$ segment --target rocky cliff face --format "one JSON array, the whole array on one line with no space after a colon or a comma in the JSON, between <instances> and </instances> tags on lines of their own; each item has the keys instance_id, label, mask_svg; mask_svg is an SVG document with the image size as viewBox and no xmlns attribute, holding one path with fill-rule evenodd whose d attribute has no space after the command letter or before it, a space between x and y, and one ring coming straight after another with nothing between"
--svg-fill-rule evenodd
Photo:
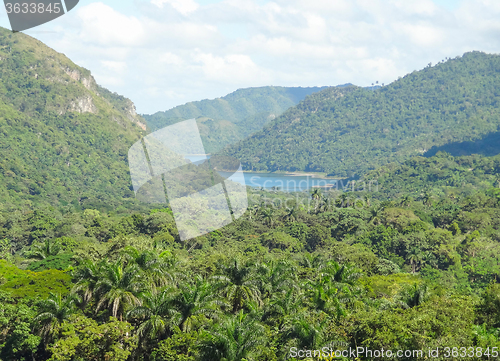
<instances>
[{"instance_id":1,"label":"rocky cliff face","mask_svg":"<svg viewBox=\"0 0 500 361\"><path fill-rule=\"evenodd\" d=\"M108 120L123 127L137 126L142 131L146 130L145 122L141 116L137 115L134 104L130 100L111 92L97 84L90 71L75 64L64 55L56 52L35 39L21 33L13 33L5 29L0 28L0 100L13 105L15 109L33 116L35 113L52 112L61 117L68 113L85 114L108 115Z\"/></svg>"},{"instance_id":2,"label":"rocky cliff face","mask_svg":"<svg viewBox=\"0 0 500 361\"><path fill-rule=\"evenodd\" d=\"M137 115L134 104L129 100L98 85L89 70L76 65L64 55L56 52L35 39L21 33L16 33L0 28L0 205L6 209L23 204L28 208L36 204L50 204L59 207L77 207L114 209L120 205L133 203L135 198L132 190L127 157L129 148L142 137L146 128L141 117Z\"/></svg>"},{"instance_id":3,"label":"rocky cliff face","mask_svg":"<svg viewBox=\"0 0 500 361\"><path fill-rule=\"evenodd\" d=\"M93 101L92 97L90 96L86 96L78 98L74 101L70 102L70 103L68 107L68 111L76 112L81 113L89 113L96 114L98 110Z\"/></svg>"}]
</instances>

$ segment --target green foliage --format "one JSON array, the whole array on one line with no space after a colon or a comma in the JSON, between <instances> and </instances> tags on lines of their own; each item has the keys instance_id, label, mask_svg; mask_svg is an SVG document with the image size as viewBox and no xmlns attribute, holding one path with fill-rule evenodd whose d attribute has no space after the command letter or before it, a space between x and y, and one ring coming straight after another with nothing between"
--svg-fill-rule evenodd
<instances>
[{"instance_id":1,"label":"green foliage","mask_svg":"<svg viewBox=\"0 0 500 361\"><path fill-rule=\"evenodd\" d=\"M0 262L4 283L1 288L6 289L32 312L19 338L10 327L6 337L13 341L0 349L3 354L28 358L33 354L41 360L77 359L82 354L95 358L173 360L285 360L291 347L312 349L322 347L331 340L344 340L354 347L406 349L436 347L441 344L455 343L480 347L497 344L498 329L496 280L500 278L498 232L500 228L497 196L487 188L471 198L466 192L421 199L403 197L380 202L376 197L354 209L333 199L363 197L355 192L340 195L336 192L322 192L320 204L307 203L291 216L290 209L266 206L264 202L233 223L215 232L187 242L180 242L169 209L118 216L91 209L54 218L54 238L36 241L33 248L58 246L77 255L70 259L73 277L53 269L37 273L20 269L4 261ZM37 217L5 214L4 219L26 231L24 238L40 229L32 224L47 223L45 214L37 213ZM47 289L55 283L45 277L43 285L36 282L43 275L65 275L71 293ZM58 253L30 264L50 267L69 253ZM280 193L253 191L272 202L286 196ZM36 304L29 304L18 296L37 298ZM13 258L30 254L28 247ZM97 335L110 335L106 344ZM305 192L301 196L308 201L312 195ZM444 209L454 210L444 217Z\"/></svg>"},{"instance_id":2,"label":"green foliage","mask_svg":"<svg viewBox=\"0 0 500 361\"><path fill-rule=\"evenodd\" d=\"M461 345L459 347L469 347L474 345L472 330L471 326L474 321L474 305L470 299L462 297L437 297L418 307L408 309L402 312L380 311L371 311L361 314L353 320L353 324L349 328L349 336L351 346L356 345L376 350L426 350L430 348L434 350L438 347L442 350L443 345ZM417 354L401 359L406 360L417 360ZM440 352L439 360L445 360L444 353ZM370 360L370 357L363 357L362 360Z\"/></svg>"},{"instance_id":3,"label":"green foliage","mask_svg":"<svg viewBox=\"0 0 500 361\"><path fill-rule=\"evenodd\" d=\"M132 103L127 109L120 104L129 100L117 100L110 93L97 86L89 71L74 64L62 54L57 53L36 40L22 33L13 33L6 29L0 29L0 74L0 132L5 146L0 149L0 202L10 209L17 209L22 204L28 209L47 204L69 209L96 207L107 209L113 209L124 203L134 204L130 183L127 160L128 148L142 135L142 131L136 124L143 119L135 115ZM46 236L50 223L33 225L39 229L35 239Z\"/></svg>"},{"instance_id":4,"label":"green foliage","mask_svg":"<svg viewBox=\"0 0 500 361\"><path fill-rule=\"evenodd\" d=\"M177 331L172 336L165 340L159 342L157 349L154 350L150 358L151 361L196 361L197 349L197 345L199 338L199 334L196 332L192 332L186 333Z\"/></svg>"},{"instance_id":5,"label":"green foliage","mask_svg":"<svg viewBox=\"0 0 500 361\"><path fill-rule=\"evenodd\" d=\"M7 292L13 297L26 298L26 297L35 298L45 298L51 293L60 293L64 294L68 293L71 286L71 278L68 274L58 270L45 270L41 272L34 272L27 270L22 270L13 265L8 263L4 260L0 260L0 274L2 279L0 290Z\"/></svg>"},{"instance_id":6,"label":"green foliage","mask_svg":"<svg viewBox=\"0 0 500 361\"><path fill-rule=\"evenodd\" d=\"M32 321L36 314L36 311L32 305L24 300L15 300L4 292L0 292L0 330L3 330L0 334L0 360L10 360L31 361L41 341L41 337L32 333Z\"/></svg>"},{"instance_id":7,"label":"green foliage","mask_svg":"<svg viewBox=\"0 0 500 361\"><path fill-rule=\"evenodd\" d=\"M472 52L410 74L386 86L373 90L355 87L329 88L310 96L267 125L264 129L228 149L224 152L241 160L245 170L264 171L293 171L324 172L341 177L361 176L367 171L391 162L401 162L425 153L432 148L465 141L477 141L497 132L500 126L497 89L500 83L500 56L476 52ZM498 136L488 139L488 145L498 151ZM485 147L478 147L481 152Z\"/></svg>"},{"instance_id":8,"label":"green foliage","mask_svg":"<svg viewBox=\"0 0 500 361\"><path fill-rule=\"evenodd\" d=\"M54 256L50 256L42 260L37 261L33 262L28 265L28 270L36 272L40 272L45 270L49 270L51 269L63 271L68 269L72 265L72 261L73 255L71 254L59 254Z\"/></svg>"},{"instance_id":9,"label":"green foliage","mask_svg":"<svg viewBox=\"0 0 500 361\"><path fill-rule=\"evenodd\" d=\"M419 277L407 274L395 274L393 275L381 275L373 276L363 279L362 281L365 286L371 292L373 292L373 297L383 297L390 298L394 296L400 292L404 287L408 285L413 286L413 285L421 283L421 279Z\"/></svg>"},{"instance_id":10,"label":"green foliage","mask_svg":"<svg viewBox=\"0 0 500 361\"><path fill-rule=\"evenodd\" d=\"M213 360L230 360L234 361L257 360L261 349L258 347L265 344L265 329L250 316L240 311L238 314L228 317L220 323L207 332L205 339L202 340L200 360L206 361Z\"/></svg>"},{"instance_id":11,"label":"green foliage","mask_svg":"<svg viewBox=\"0 0 500 361\"><path fill-rule=\"evenodd\" d=\"M94 360L107 360L126 361L137 347L137 337L132 334L133 328L129 323L110 318L108 322L100 325L95 321L84 316L79 315L75 315L61 325L58 330L60 336L57 342L50 346L49 349L52 353L51 361Z\"/></svg>"},{"instance_id":12,"label":"green foliage","mask_svg":"<svg viewBox=\"0 0 500 361\"><path fill-rule=\"evenodd\" d=\"M240 90L221 99L191 103L148 118L156 128L185 119L196 117L209 152L266 126L265 130L230 151L256 170L333 171L338 175L353 176L384 163L406 160L401 164L391 163L365 174L343 192L339 189L291 194L251 190L249 212L215 232L181 242L171 209L164 205L138 206L133 199L127 167L127 150L142 135L132 102L95 84L91 74L28 36L0 29L0 129L5 145L0 152L0 359L28 361L140 360L221 361L273 361L289 359L290 347L314 349L338 339L355 348L418 350L447 346L496 347L500 344L500 219L499 156L485 157L497 150L499 56L471 53L409 75L391 85L371 91L354 87L330 88L312 95L313 89L268 87ZM459 151L460 146L467 152L479 149L480 155L455 157L437 150ZM364 183L380 186L377 194L355 186ZM307 98L271 123L271 113L278 115L310 94ZM429 158L411 157L428 151ZM285 199L294 198L292 207Z\"/></svg>"},{"instance_id":13,"label":"green foliage","mask_svg":"<svg viewBox=\"0 0 500 361\"><path fill-rule=\"evenodd\" d=\"M325 89L318 87L305 88L297 87L276 87L271 86L267 87L240 89L224 97L212 100L206 100L191 102L174 108L164 112L158 112L152 115L144 115L148 125L153 130L157 130L180 121L196 118L204 146L207 153L217 152L226 146L234 143L261 129L266 124L281 114L287 109L293 106L310 94Z\"/></svg>"},{"instance_id":14,"label":"green foliage","mask_svg":"<svg viewBox=\"0 0 500 361\"><path fill-rule=\"evenodd\" d=\"M482 295L481 300L478 306L479 311L482 316L481 321L491 327L495 327L496 328L500 327L500 285L495 283L496 284L490 284L484 291Z\"/></svg>"},{"instance_id":15,"label":"green foliage","mask_svg":"<svg viewBox=\"0 0 500 361\"><path fill-rule=\"evenodd\" d=\"M459 194L471 194L476 189L486 190L497 184L500 171L500 156L486 157L479 155L453 157L449 154L441 152L431 158L415 157L400 164L391 164L377 169L364 175L361 182L378 184L378 197L394 198L405 197L402 206L406 207L411 204L411 200L420 200L430 203L437 197L445 195L452 199L456 198ZM454 209L442 209L449 214ZM496 197L495 192L490 190L492 196Z\"/></svg>"}]
</instances>

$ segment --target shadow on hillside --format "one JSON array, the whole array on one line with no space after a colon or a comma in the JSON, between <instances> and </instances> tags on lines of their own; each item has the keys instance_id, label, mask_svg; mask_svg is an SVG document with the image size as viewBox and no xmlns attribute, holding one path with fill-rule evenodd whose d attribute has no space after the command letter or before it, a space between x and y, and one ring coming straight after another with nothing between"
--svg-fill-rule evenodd
<instances>
[{"instance_id":1,"label":"shadow on hillside","mask_svg":"<svg viewBox=\"0 0 500 361\"><path fill-rule=\"evenodd\" d=\"M429 157L433 156L440 151L446 152L454 156L463 156L475 154L480 154L486 156L492 156L500 154L500 131L498 132L491 133L480 139L473 141L454 142L438 147L434 146L424 154L425 157Z\"/></svg>"}]
</instances>

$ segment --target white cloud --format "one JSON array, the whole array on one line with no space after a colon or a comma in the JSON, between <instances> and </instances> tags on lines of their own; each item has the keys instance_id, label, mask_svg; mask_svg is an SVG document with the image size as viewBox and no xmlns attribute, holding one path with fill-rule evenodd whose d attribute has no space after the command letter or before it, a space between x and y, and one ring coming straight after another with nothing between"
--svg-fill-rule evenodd
<instances>
[{"instance_id":1,"label":"white cloud","mask_svg":"<svg viewBox=\"0 0 500 361\"><path fill-rule=\"evenodd\" d=\"M163 8L164 4L168 4L173 8L180 12L181 14L186 15L195 11L199 8L199 6L195 1L191 0L152 0L151 3L161 8Z\"/></svg>"},{"instance_id":2,"label":"white cloud","mask_svg":"<svg viewBox=\"0 0 500 361\"><path fill-rule=\"evenodd\" d=\"M238 54L230 54L223 57L205 53L198 53L193 58L194 61L201 63L203 72L208 80L213 82L222 83L235 84L240 83L253 84L256 80L261 79L266 76L265 71L261 70L252 60L248 55Z\"/></svg>"},{"instance_id":3,"label":"white cloud","mask_svg":"<svg viewBox=\"0 0 500 361\"><path fill-rule=\"evenodd\" d=\"M179 65L183 64L183 61L181 57L175 54L168 52L166 52L159 56L158 61L161 63L169 65Z\"/></svg>"},{"instance_id":4,"label":"white cloud","mask_svg":"<svg viewBox=\"0 0 500 361\"><path fill-rule=\"evenodd\" d=\"M104 68L108 69L116 73L121 74L123 75L127 70L127 66L126 62L122 61L113 61L105 60L101 62Z\"/></svg>"},{"instance_id":5,"label":"white cloud","mask_svg":"<svg viewBox=\"0 0 500 361\"><path fill-rule=\"evenodd\" d=\"M401 31L405 33L413 43L414 45L422 47L432 47L440 45L445 40L445 36L444 31L438 27L432 25L410 24L400 24Z\"/></svg>"},{"instance_id":6,"label":"white cloud","mask_svg":"<svg viewBox=\"0 0 500 361\"><path fill-rule=\"evenodd\" d=\"M193 0L152 0L138 2L137 12L132 16L123 14L101 2L93 2L61 18L58 30L64 24L65 31L52 35L40 36L41 40L93 71L98 82L131 98L137 105L139 112L150 113L189 101L222 96L238 88L263 85L305 86L342 84L348 82L364 86L376 81L388 83L407 73L448 57L453 57L469 50L500 52L500 0L464 0L455 12L438 6L431 0L273 0L263 4L261 0L226 0L202 6Z\"/></svg>"},{"instance_id":7,"label":"white cloud","mask_svg":"<svg viewBox=\"0 0 500 361\"><path fill-rule=\"evenodd\" d=\"M141 44L145 39L145 32L143 22L135 17L129 17L121 14L113 9L109 6L98 2L79 8L77 14L81 21L81 40L87 43L92 43L107 46L135 46Z\"/></svg>"}]
</instances>

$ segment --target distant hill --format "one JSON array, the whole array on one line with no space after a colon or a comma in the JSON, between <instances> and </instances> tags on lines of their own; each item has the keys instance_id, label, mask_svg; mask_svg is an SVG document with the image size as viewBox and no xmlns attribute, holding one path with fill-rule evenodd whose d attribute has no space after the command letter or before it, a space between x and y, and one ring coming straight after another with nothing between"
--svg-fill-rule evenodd
<instances>
[{"instance_id":1,"label":"distant hill","mask_svg":"<svg viewBox=\"0 0 500 361\"><path fill-rule=\"evenodd\" d=\"M490 157L484 156L479 154L455 157L446 152L440 152L429 158L417 156L402 163L392 163L376 169L365 174L358 184L359 188L364 184L371 185L371 190L376 192L372 195L379 198L394 199L402 197L411 197L416 200L430 197L439 198L446 194L452 197L458 194L472 194L477 190L489 190L493 188L500 188L500 154Z\"/></svg>"},{"instance_id":2,"label":"distant hill","mask_svg":"<svg viewBox=\"0 0 500 361\"><path fill-rule=\"evenodd\" d=\"M128 168L127 153L130 146L141 137L146 128L143 118L137 115L133 103L129 100L97 85L89 71L74 64L64 55L56 52L35 39L21 33L15 33L0 27L0 203L4 210L30 208L44 204L70 209L86 207L114 209L125 202L134 199Z\"/></svg>"},{"instance_id":3,"label":"distant hill","mask_svg":"<svg viewBox=\"0 0 500 361\"><path fill-rule=\"evenodd\" d=\"M260 171L294 171L325 172L338 176L356 177L379 166L393 162L402 162L411 157L425 154L432 148L434 152L449 144L455 144L454 149L463 142L474 142L480 139L495 142L498 137L489 135L500 131L500 56L476 52L471 52L409 74L389 85L373 90L356 87L329 88L310 96L265 126L263 130L228 148L223 152L241 159L245 169ZM494 146L482 144L492 150Z\"/></svg>"},{"instance_id":4,"label":"distant hill","mask_svg":"<svg viewBox=\"0 0 500 361\"><path fill-rule=\"evenodd\" d=\"M150 129L154 131L183 120L196 118L206 151L212 153L217 151L228 145L236 142L263 128L263 126L281 114L287 109L297 104L307 96L327 87L280 87L268 86L266 87L240 89L224 97L211 100L194 101L174 108L164 112L158 112L152 115L143 115Z\"/></svg>"}]
</instances>

